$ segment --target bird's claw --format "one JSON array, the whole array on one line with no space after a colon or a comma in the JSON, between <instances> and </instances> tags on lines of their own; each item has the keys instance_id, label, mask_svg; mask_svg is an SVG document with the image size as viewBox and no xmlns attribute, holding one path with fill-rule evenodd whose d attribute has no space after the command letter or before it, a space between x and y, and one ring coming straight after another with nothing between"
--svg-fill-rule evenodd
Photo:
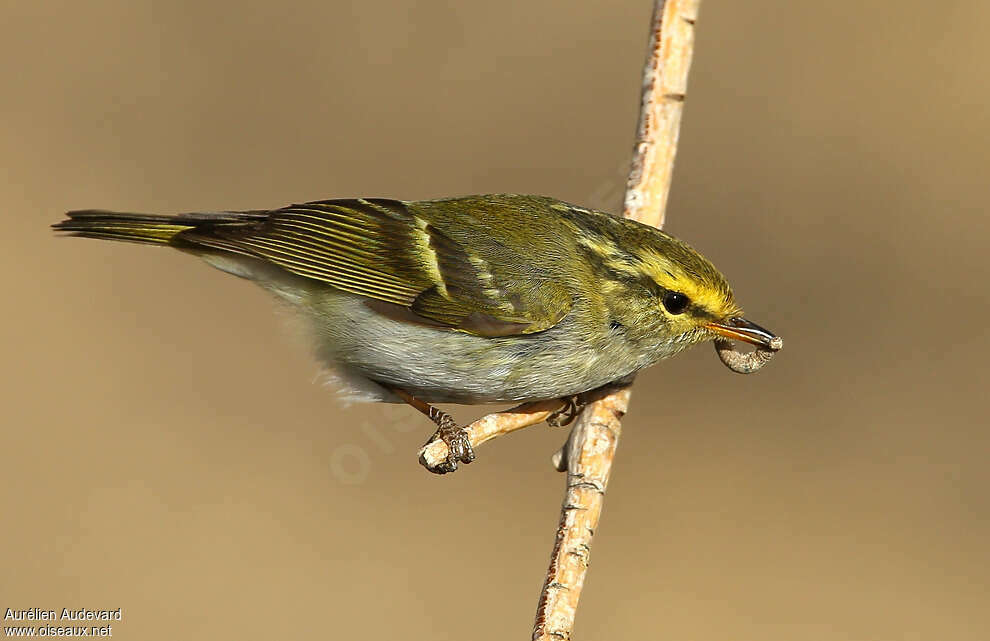
<instances>
[{"instance_id":1,"label":"bird's claw","mask_svg":"<svg viewBox=\"0 0 990 641\"><path fill-rule=\"evenodd\" d=\"M564 406L550 414L546 419L546 423L551 427L565 427L574 421L584 408L585 403L580 401L577 396L571 396L559 399L564 402Z\"/></svg>"},{"instance_id":2,"label":"bird's claw","mask_svg":"<svg viewBox=\"0 0 990 641\"><path fill-rule=\"evenodd\" d=\"M468 431L451 420L443 422L427 444L441 439L448 447L448 455L442 462L435 466L427 466L428 470L439 475L457 471L459 462L469 464L475 460L475 455Z\"/></svg>"}]
</instances>

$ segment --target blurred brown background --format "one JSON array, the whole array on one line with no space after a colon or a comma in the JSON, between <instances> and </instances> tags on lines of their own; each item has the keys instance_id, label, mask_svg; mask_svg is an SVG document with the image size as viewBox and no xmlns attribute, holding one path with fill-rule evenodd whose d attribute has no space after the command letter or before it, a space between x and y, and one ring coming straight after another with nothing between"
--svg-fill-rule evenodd
<instances>
[{"instance_id":1,"label":"blurred brown background","mask_svg":"<svg viewBox=\"0 0 990 641\"><path fill-rule=\"evenodd\" d=\"M69 208L100 207L159 212L277 206L299 200L362 195L414 198L501 191L534 192L617 211L635 127L650 2L484 2L58 2L0 3L0 153L3 159L3 367L0 483L0 608L124 608L114 637L125 639L387 638L504 640L528 638L564 484L547 462L565 435L540 426L483 447L479 462L449 478L426 474L414 455L432 428L410 408L345 406L311 379L316 369L261 291L177 253L95 241L55 240L46 227ZM707 346L650 370L637 383L575 633L578 639L891 640L990 639L990 483L987 396L987 173L990 4L983 2L706 2L703 7L667 227L711 257L729 276L750 317L785 336L786 348L767 370L747 378L728 373ZM465 420L482 408L456 408Z\"/></svg>"}]
</instances>

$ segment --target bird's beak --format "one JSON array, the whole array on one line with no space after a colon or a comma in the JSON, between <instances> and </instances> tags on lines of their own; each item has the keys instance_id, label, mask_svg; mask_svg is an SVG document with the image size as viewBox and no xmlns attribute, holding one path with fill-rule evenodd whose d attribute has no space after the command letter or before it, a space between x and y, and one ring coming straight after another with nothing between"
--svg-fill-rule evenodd
<instances>
[{"instance_id":1,"label":"bird's beak","mask_svg":"<svg viewBox=\"0 0 990 641\"><path fill-rule=\"evenodd\" d=\"M743 341L771 351L776 351L782 348L782 339L771 332L741 317L733 317L724 322L712 322L705 325L708 329L727 339Z\"/></svg>"}]
</instances>

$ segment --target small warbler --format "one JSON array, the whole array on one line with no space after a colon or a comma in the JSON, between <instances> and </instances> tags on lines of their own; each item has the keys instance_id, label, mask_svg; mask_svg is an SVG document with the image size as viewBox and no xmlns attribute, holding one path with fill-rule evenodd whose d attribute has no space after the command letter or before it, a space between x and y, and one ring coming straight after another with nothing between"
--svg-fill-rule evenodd
<instances>
[{"instance_id":1,"label":"small warbler","mask_svg":"<svg viewBox=\"0 0 990 641\"><path fill-rule=\"evenodd\" d=\"M474 458L466 433L449 416L428 404L444 402L471 404L572 397L626 377L693 344L720 337L745 341L766 349L780 349L780 338L743 318L725 277L705 258L682 241L650 226L541 196L500 194L417 201L366 198L317 201L271 210L183 214L168 216L89 210L69 212L53 229L79 236L168 246L199 256L214 267L257 283L300 310L314 330L316 355L335 375L350 397L408 403L433 418L452 453L442 472Z\"/></svg>"}]
</instances>

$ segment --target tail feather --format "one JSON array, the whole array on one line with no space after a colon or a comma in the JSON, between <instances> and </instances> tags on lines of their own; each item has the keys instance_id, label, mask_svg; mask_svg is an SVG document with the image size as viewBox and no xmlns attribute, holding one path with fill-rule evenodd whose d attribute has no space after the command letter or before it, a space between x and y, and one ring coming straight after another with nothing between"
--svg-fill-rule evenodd
<instances>
[{"instance_id":1,"label":"tail feather","mask_svg":"<svg viewBox=\"0 0 990 641\"><path fill-rule=\"evenodd\" d=\"M268 213L260 211L180 214L171 216L107 211L103 210L80 210L67 212L67 219L51 226L54 230L72 236L149 244L168 245L177 234L187 230L210 226L220 223L240 223L264 220Z\"/></svg>"}]
</instances>

